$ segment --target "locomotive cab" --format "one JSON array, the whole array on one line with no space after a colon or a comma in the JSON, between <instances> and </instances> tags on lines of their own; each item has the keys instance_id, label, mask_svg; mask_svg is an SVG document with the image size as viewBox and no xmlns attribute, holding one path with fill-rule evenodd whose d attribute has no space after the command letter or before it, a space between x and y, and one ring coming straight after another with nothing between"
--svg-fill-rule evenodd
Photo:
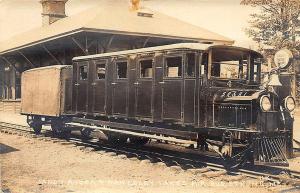
<instances>
[{"instance_id":1,"label":"locomotive cab","mask_svg":"<svg viewBox=\"0 0 300 193\"><path fill-rule=\"evenodd\" d=\"M258 164L279 164L286 165L288 157L292 156L292 141L293 119L291 113L295 107L295 103L294 98L286 94L279 93L277 88L280 84L276 85L268 84L264 89L261 84L261 66L262 56L255 52L249 50L220 48L218 47L209 51L207 62L207 80L211 86L208 90L209 94L207 103L212 105L207 112L212 116L204 121L207 127L211 127L215 129L222 128L226 130L223 134L216 132L216 139L222 137L223 146L220 150L220 153L232 156L233 146L246 145L244 151L249 150L253 147L254 160ZM225 150L226 144L230 144L230 151ZM210 140L213 144L216 141ZM279 72L278 68L275 73Z\"/></svg>"}]
</instances>

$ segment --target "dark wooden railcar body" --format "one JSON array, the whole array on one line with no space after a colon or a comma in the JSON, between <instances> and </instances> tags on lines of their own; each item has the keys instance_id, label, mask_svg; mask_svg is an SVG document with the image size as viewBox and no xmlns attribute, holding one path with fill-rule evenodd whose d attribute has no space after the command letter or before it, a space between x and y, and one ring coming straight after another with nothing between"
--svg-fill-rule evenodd
<instances>
[{"instance_id":1,"label":"dark wooden railcar body","mask_svg":"<svg viewBox=\"0 0 300 193\"><path fill-rule=\"evenodd\" d=\"M107 126L124 136L124 132L141 137L143 134L156 139L158 135L175 137L180 139L196 141L199 146L207 144L217 145L222 153L225 146L235 147L240 152L251 150L255 160L263 163L268 162L277 163L286 160L286 155L290 154L292 149L292 139L293 119L285 103L289 93L279 94L271 87L261 89L261 55L253 50L230 46L187 43L163 46L77 57L73 59L73 82L65 87L72 87L72 92L65 96L71 96L67 101L72 107L66 114L71 116L48 117L54 129L60 127L62 122L74 122L92 128L99 126L109 133ZM262 105L268 106L268 110L264 110ZM40 115L30 115L34 118Z\"/></svg>"},{"instance_id":2,"label":"dark wooden railcar body","mask_svg":"<svg viewBox=\"0 0 300 193\"><path fill-rule=\"evenodd\" d=\"M284 96L280 96L276 93L260 88L261 79L261 55L253 50L231 46L196 44L176 44L173 45L133 50L79 57L74 58L73 91L73 113L86 118L105 120L109 122L119 122L129 124L125 129L133 129L130 125L136 126L135 131L140 132L151 132L157 135L157 130L151 128L162 128L158 134L169 134L181 138L196 140L200 143L203 139L222 146L226 143L224 139L229 133L231 140L238 145L247 146L254 136L262 140L271 136L277 136L285 138L280 142L280 147L288 148L291 153L291 138L292 124L286 124L281 120L286 119L293 121L288 111L280 110L280 104ZM272 102L272 108L267 112L261 111L260 100L263 96L267 96ZM273 146L273 137L269 142L259 142L258 149L262 146ZM150 128L139 131L138 126ZM287 117L281 117L284 112Z\"/></svg>"},{"instance_id":3,"label":"dark wooden railcar body","mask_svg":"<svg viewBox=\"0 0 300 193\"><path fill-rule=\"evenodd\" d=\"M254 64L254 60L261 57L258 53L242 48L227 46L211 46L203 44L178 44L174 45L157 47L80 57L74 58L73 91L73 113L90 117L96 116L127 120L142 121L150 123L157 123L179 125L181 130L201 132L201 128L211 128L222 129L230 127L234 129L254 130L254 120L250 110L254 108L253 100L258 98L263 92L259 90L260 78L260 63ZM242 60L249 61L249 71L245 71L244 77L236 79L217 77L212 67L213 53L224 60ZM243 115L235 116L234 96L245 98L235 100L242 104L238 104L238 113ZM230 104L233 109L225 108ZM260 92L255 99L256 92ZM239 120L230 120L234 118Z\"/></svg>"}]
</instances>

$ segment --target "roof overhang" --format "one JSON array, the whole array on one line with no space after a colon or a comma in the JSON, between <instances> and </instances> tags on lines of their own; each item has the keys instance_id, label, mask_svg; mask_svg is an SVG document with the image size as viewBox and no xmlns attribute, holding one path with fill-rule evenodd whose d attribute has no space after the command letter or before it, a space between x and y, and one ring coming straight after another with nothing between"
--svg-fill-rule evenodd
<instances>
[{"instance_id":1,"label":"roof overhang","mask_svg":"<svg viewBox=\"0 0 300 193\"><path fill-rule=\"evenodd\" d=\"M53 41L55 41L62 38L69 37L73 36L74 35L87 32L91 32L101 34L105 34L124 35L132 36L156 38L169 40L180 41L192 42L207 43L215 43L219 44L230 45L234 43L234 41L215 40L209 39L190 38L186 37L174 36L157 34L145 33L138 33L122 31L116 31L101 29L80 28L74 30L63 33L47 38L46 38L36 41L31 42L27 44L21 45L20 46L5 50L0 52L0 56L1 55L13 52L31 47L41 44Z\"/></svg>"}]
</instances>

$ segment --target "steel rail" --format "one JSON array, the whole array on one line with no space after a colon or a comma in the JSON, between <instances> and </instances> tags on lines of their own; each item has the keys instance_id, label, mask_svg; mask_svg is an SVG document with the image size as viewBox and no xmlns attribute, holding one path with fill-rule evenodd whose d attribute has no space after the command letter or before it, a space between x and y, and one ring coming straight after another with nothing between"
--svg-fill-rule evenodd
<instances>
[{"instance_id":1,"label":"steel rail","mask_svg":"<svg viewBox=\"0 0 300 193\"><path fill-rule=\"evenodd\" d=\"M224 170L223 165L215 163L204 162L199 160L196 160L192 158L172 155L172 153L164 151L164 153L160 153L151 151L144 148L142 149L127 146L125 147L115 147L108 144L103 144L99 147L99 143L91 140L83 141L78 136L75 138L69 138L68 141L75 143L79 145L83 145L95 148L97 150L103 149L107 151L111 151L120 154L124 154L131 155L134 157L147 158L151 160L165 161L171 161L171 163L175 163L183 168L188 169L196 168L195 166L196 164L198 169L200 165L201 166L206 167L213 171L217 171ZM263 178L267 181L274 182L279 182L288 183L295 186L300 186L300 171L291 170L286 168L274 167L273 169L279 170L283 172L289 176L288 178L279 176L281 175L272 174L268 172L256 171L248 169L240 169L237 171L229 172L230 174L234 174L243 175L254 179ZM30 127L21 125L4 122L0 122L0 130L5 130L10 129L25 132L30 132L32 130ZM150 146L145 148L152 148L151 144ZM50 137L46 135L42 137ZM188 155L192 153L184 153ZM48 128L46 131L49 132ZM56 137L52 139L57 139Z\"/></svg>"}]
</instances>

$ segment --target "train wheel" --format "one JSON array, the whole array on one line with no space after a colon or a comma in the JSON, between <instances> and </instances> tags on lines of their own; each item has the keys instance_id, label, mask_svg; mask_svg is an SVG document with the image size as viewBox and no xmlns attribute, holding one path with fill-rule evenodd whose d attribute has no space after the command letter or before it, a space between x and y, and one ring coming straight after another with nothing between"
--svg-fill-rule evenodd
<instances>
[{"instance_id":1,"label":"train wheel","mask_svg":"<svg viewBox=\"0 0 300 193\"><path fill-rule=\"evenodd\" d=\"M131 143L135 145L142 145L140 146L147 144L149 142L149 138L139 137L131 137L129 138L130 142Z\"/></svg>"},{"instance_id":2,"label":"train wheel","mask_svg":"<svg viewBox=\"0 0 300 193\"><path fill-rule=\"evenodd\" d=\"M92 136L91 135L92 130L88 128L84 128L81 130L80 131L83 138L88 139Z\"/></svg>"},{"instance_id":3,"label":"train wheel","mask_svg":"<svg viewBox=\"0 0 300 193\"><path fill-rule=\"evenodd\" d=\"M126 143L128 138L127 136L115 134L108 133L107 136L109 143L113 144L114 145L122 145Z\"/></svg>"},{"instance_id":4,"label":"train wheel","mask_svg":"<svg viewBox=\"0 0 300 193\"><path fill-rule=\"evenodd\" d=\"M41 133L42 125L43 124L35 123L37 124L33 124L32 127L34 131L34 133L38 135L39 134Z\"/></svg>"},{"instance_id":5,"label":"train wheel","mask_svg":"<svg viewBox=\"0 0 300 193\"><path fill-rule=\"evenodd\" d=\"M35 134L37 134L37 135L41 133L42 126L42 122L40 117L38 116L27 116L27 122L29 126L33 128Z\"/></svg>"},{"instance_id":6,"label":"train wheel","mask_svg":"<svg viewBox=\"0 0 300 193\"><path fill-rule=\"evenodd\" d=\"M63 122L60 120L52 120L51 124L51 128L52 130L53 136L56 136L66 138L70 137L71 131L71 130L66 129L64 126Z\"/></svg>"}]
</instances>

